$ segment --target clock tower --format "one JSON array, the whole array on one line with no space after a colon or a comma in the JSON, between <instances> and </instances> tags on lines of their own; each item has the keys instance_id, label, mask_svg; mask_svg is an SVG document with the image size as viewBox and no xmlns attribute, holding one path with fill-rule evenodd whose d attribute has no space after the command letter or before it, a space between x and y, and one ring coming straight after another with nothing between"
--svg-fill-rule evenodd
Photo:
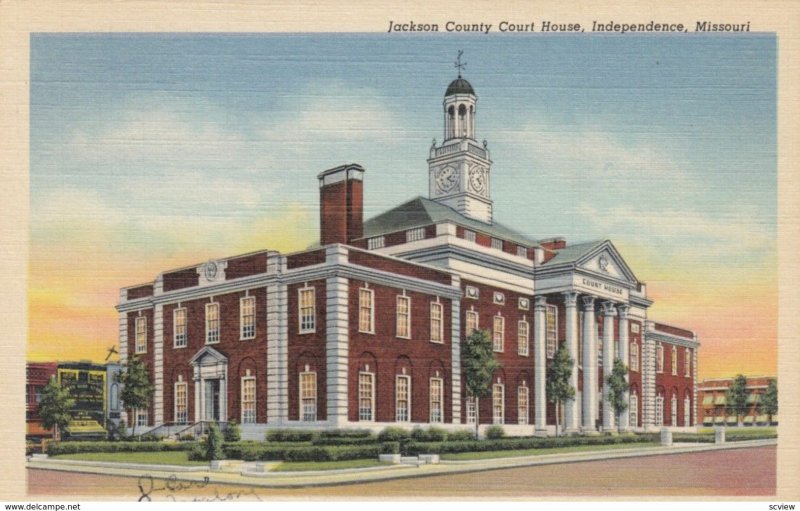
<instances>
[{"instance_id":1,"label":"clock tower","mask_svg":"<svg viewBox=\"0 0 800 511\"><path fill-rule=\"evenodd\" d=\"M492 202L490 196L490 175L491 163L486 141L480 144L475 140L475 118L477 97L470 83L462 77L460 71L458 78L450 83L446 91L443 104L444 110L444 140L439 146L434 139L428 160L429 168L429 198L452 208L464 216L490 224L492 223ZM459 59L456 64L459 70L466 64L461 64L459 52Z\"/></svg>"}]
</instances>

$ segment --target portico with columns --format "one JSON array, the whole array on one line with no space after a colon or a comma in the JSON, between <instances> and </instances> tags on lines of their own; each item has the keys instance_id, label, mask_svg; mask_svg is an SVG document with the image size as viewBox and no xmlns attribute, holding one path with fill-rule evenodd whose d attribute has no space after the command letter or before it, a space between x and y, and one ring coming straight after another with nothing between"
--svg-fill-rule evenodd
<instances>
[{"instance_id":1,"label":"portico with columns","mask_svg":"<svg viewBox=\"0 0 800 511\"><path fill-rule=\"evenodd\" d=\"M648 368L637 360L632 366L630 358L631 324L635 324L637 340L646 319L646 311L652 302L646 296L646 288L635 276L612 243L607 240L574 245L562 249L543 265L536 268L534 281L536 310L535 323L535 390L536 416L539 420L539 403L547 403L546 386L546 360L544 349L537 342L546 326L543 312L547 305L558 305L563 315L563 326L559 327L559 343L564 345L574 361L569 383L576 389L576 398L565 402L562 422L567 433L592 433L620 429L624 431L640 428L638 424L630 424L630 411L616 414L610 402L605 378L612 372L614 360L620 358L629 369L626 379L631 380L630 373L635 371L636 382L641 380L640 373ZM544 430L547 426L536 421L536 430ZM637 348L637 358L642 352ZM631 397L627 392L626 401Z\"/></svg>"}]
</instances>

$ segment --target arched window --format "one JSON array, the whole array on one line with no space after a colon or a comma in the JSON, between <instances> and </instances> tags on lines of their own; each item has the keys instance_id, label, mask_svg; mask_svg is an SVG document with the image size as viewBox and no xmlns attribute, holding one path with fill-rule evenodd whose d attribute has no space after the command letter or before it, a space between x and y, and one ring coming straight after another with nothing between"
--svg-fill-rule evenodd
<instances>
[{"instance_id":1,"label":"arched window","mask_svg":"<svg viewBox=\"0 0 800 511\"><path fill-rule=\"evenodd\" d=\"M656 396L655 409L655 426L662 426L664 421L664 395L660 394Z\"/></svg>"},{"instance_id":2,"label":"arched window","mask_svg":"<svg viewBox=\"0 0 800 511\"><path fill-rule=\"evenodd\" d=\"M463 137L468 135L468 129L466 115L467 108L462 103L459 107L459 125L460 131L459 135Z\"/></svg>"},{"instance_id":3,"label":"arched window","mask_svg":"<svg viewBox=\"0 0 800 511\"><path fill-rule=\"evenodd\" d=\"M635 390L630 395L630 400L629 404L630 412L630 424L633 428L638 427L638 396Z\"/></svg>"},{"instance_id":4,"label":"arched window","mask_svg":"<svg viewBox=\"0 0 800 511\"><path fill-rule=\"evenodd\" d=\"M684 426L692 426L691 415L691 399L689 394L687 390L684 397Z\"/></svg>"},{"instance_id":5,"label":"arched window","mask_svg":"<svg viewBox=\"0 0 800 511\"><path fill-rule=\"evenodd\" d=\"M678 402L676 393L673 391L670 404L671 406L671 426L677 426L677 419L678 413L677 415Z\"/></svg>"}]
</instances>

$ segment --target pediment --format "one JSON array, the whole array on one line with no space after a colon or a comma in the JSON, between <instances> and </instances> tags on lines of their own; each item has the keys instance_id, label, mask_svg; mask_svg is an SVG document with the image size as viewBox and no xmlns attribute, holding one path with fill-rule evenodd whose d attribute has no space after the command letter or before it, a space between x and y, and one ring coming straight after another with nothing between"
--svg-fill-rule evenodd
<instances>
[{"instance_id":1,"label":"pediment","mask_svg":"<svg viewBox=\"0 0 800 511\"><path fill-rule=\"evenodd\" d=\"M630 284L637 284L638 280L619 252L610 241L605 241L595 247L590 251L581 257L576 263L577 267L599 276L629 283Z\"/></svg>"},{"instance_id":2,"label":"pediment","mask_svg":"<svg viewBox=\"0 0 800 511\"><path fill-rule=\"evenodd\" d=\"M196 353L190 361L190 365L199 366L214 365L222 363L227 363L228 358L212 347L206 346Z\"/></svg>"}]
</instances>

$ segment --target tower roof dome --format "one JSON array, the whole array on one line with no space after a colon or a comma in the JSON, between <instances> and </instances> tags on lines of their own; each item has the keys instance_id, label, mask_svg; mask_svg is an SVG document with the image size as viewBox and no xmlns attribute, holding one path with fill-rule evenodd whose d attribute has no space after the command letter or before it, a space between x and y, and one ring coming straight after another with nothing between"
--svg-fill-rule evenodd
<instances>
[{"instance_id":1,"label":"tower roof dome","mask_svg":"<svg viewBox=\"0 0 800 511\"><path fill-rule=\"evenodd\" d=\"M474 89L470 83L465 79L459 76L458 78L450 83L446 91L445 96L448 96L456 94L468 94L475 95Z\"/></svg>"}]
</instances>

